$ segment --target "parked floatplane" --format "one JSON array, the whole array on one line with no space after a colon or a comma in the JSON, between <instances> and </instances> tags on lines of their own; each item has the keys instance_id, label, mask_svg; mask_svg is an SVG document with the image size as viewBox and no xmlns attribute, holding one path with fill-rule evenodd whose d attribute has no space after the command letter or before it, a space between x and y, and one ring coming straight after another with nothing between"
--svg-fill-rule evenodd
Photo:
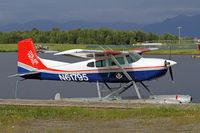
<instances>
[{"instance_id":1,"label":"parked floatplane","mask_svg":"<svg viewBox=\"0 0 200 133\"><path fill-rule=\"evenodd\" d=\"M176 64L174 61L165 59L149 58L144 58L138 54L145 52L153 50L157 50L157 48L139 49L135 49L127 51L100 50L96 50L74 49L60 52L53 55L62 55L73 56L81 58L87 58L90 60L73 63L63 62L45 59L38 57L33 44L32 39L28 39L18 42L18 74L14 75L27 79L53 80L64 81L87 82L97 82L97 87L99 99L104 101L111 100L120 99L120 95L132 86L134 87L139 101L144 101L144 100L152 102L170 103L191 102L191 97L186 95L173 96L167 95L154 95L150 90L143 82L144 81L156 79L166 74L169 68L172 81L173 79L172 66ZM136 84L136 82L141 84L150 94L150 99L143 99ZM101 95L101 91L99 86L99 82L105 84L110 92L107 96L103 97ZM125 83L125 85L121 87L117 88L111 88L107 83Z\"/></svg>"}]
</instances>

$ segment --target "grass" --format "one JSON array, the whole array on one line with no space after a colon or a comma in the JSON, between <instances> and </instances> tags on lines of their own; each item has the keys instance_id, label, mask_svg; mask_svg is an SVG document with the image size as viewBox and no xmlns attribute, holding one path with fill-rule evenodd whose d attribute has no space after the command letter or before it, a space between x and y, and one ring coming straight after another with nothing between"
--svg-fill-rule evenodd
<instances>
[{"instance_id":1,"label":"grass","mask_svg":"<svg viewBox=\"0 0 200 133\"><path fill-rule=\"evenodd\" d=\"M14 106L1 106L0 109L0 123L3 124L13 123L17 123L23 120L33 120L37 119L48 120L55 120L66 121L70 120L77 121L89 119L96 120L105 120L120 119L131 118L136 117L145 118L168 117L172 117L176 119L178 117L182 117L182 118L186 117L194 120L195 121L198 119L200 122L200 107L195 108L191 109L182 109L174 107L144 107L132 109L93 109L89 108L69 107L36 107Z\"/></svg>"},{"instance_id":2,"label":"grass","mask_svg":"<svg viewBox=\"0 0 200 133\"><path fill-rule=\"evenodd\" d=\"M73 49L86 49L86 45L82 44L36 44L39 45L45 45L49 46L49 49L52 50L61 51ZM17 44L0 44L0 52L17 52ZM171 55L172 54L200 54L200 51L196 49L179 49L177 50L171 50ZM170 52L169 50L157 50L155 51L151 51L144 54L169 54ZM112 50L123 51L130 50L130 48L116 48ZM101 49L99 48L93 48L96 49Z\"/></svg>"},{"instance_id":3,"label":"grass","mask_svg":"<svg viewBox=\"0 0 200 133\"><path fill-rule=\"evenodd\" d=\"M153 106L147 106L138 108L130 109L99 109L91 108L69 107L41 107L19 106L0 106L0 131L11 132L51 132L57 133L65 131L74 132L121 132L137 131L138 127L143 127L142 130L147 129L147 133L149 128L154 132L160 131L158 127L166 129L170 128L177 131L175 127L179 128L182 132L181 126L182 127L192 126L192 128L187 130L199 129L200 117L200 106L196 106L191 108L181 108L173 106L163 106L159 107Z\"/></svg>"},{"instance_id":4,"label":"grass","mask_svg":"<svg viewBox=\"0 0 200 133\"><path fill-rule=\"evenodd\" d=\"M0 52L17 52L17 44L0 44Z\"/></svg>"},{"instance_id":5,"label":"grass","mask_svg":"<svg viewBox=\"0 0 200 133\"><path fill-rule=\"evenodd\" d=\"M49 47L50 51L51 50L61 51L73 49L86 49L86 45L80 44L56 44Z\"/></svg>"},{"instance_id":6,"label":"grass","mask_svg":"<svg viewBox=\"0 0 200 133\"><path fill-rule=\"evenodd\" d=\"M177 50L171 50L171 54L200 54L200 51L196 49L181 49ZM155 51L151 51L144 54L170 54L170 51L168 50L157 50Z\"/></svg>"}]
</instances>

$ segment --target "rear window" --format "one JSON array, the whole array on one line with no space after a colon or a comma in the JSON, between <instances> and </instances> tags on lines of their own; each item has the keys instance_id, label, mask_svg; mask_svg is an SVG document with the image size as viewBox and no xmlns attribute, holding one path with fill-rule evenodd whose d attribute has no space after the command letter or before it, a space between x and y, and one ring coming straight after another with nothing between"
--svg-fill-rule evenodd
<instances>
[{"instance_id":1,"label":"rear window","mask_svg":"<svg viewBox=\"0 0 200 133\"><path fill-rule=\"evenodd\" d=\"M94 62L91 62L86 65L89 67L94 67Z\"/></svg>"}]
</instances>

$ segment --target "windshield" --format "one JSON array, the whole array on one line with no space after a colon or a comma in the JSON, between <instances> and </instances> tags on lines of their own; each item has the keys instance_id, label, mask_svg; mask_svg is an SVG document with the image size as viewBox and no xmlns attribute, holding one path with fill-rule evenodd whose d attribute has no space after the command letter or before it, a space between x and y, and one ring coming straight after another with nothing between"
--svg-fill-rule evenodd
<instances>
[{"instance_id":1,"label":"windshield","mask_svg":"<svg viewBox=\"0 0 200 133\"><path fill-rule=\"evenodd\" d=\"M129 52L129 55L126 56L129 63L132 63L137 61L143 57L138 54L133 52ZM131 60L130 58L131 56ZM129 59L128 60L128 58L129 58Z\"/></svg>"}]
</instances>

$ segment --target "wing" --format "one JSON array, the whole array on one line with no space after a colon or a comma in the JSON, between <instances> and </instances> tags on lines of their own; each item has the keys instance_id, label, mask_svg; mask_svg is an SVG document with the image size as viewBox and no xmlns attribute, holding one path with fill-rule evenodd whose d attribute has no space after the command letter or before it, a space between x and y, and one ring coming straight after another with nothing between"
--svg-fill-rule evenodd
<instances>
[{"instance_id":1,"label":"wing","mask_svg":"<svg viewBox=\"0 0 200 133\"><path fill-rule=\"evenodd\" d=\"M141 54L145 52L156 50L158 50L158 48L151 48L143 49L145 48L141 49L136 49L130 50L128 51L132 51L136 53Z\"/></svg>"},{"instance_id":2,"label":"wing","mask_svg":"<svg viewBox=\"0 0 200 133\"><path fill-rule=\"evenodd\" d=\"M144 52L150 51L153 50L157 50L157 48L150 48L146 49L135 49L127 51L120 51L104 50L94 50L78 49L74 49L61 52L54 54L55 55L62 55L73 56L83 58L97 58L110 55L117 55L122 54L126 55L130 53L128 52L132 52L140 54Z\"/></svg>"},{"instance_id":3,"label":"wing","mask_svg":"<svg viewBox=\"0 0 200 133\"><path fill-rule=\"evenodd\" d=\"M94 50L78 49L71 49L73 50L69 50L54 54L55 55L63 55L72 56L84 58L96 58L106 56L110 54L114 55L119 54L123 54L127 53L128 55L128 51L117 51L101 50Z\"/></svg>"}]
</instances>

